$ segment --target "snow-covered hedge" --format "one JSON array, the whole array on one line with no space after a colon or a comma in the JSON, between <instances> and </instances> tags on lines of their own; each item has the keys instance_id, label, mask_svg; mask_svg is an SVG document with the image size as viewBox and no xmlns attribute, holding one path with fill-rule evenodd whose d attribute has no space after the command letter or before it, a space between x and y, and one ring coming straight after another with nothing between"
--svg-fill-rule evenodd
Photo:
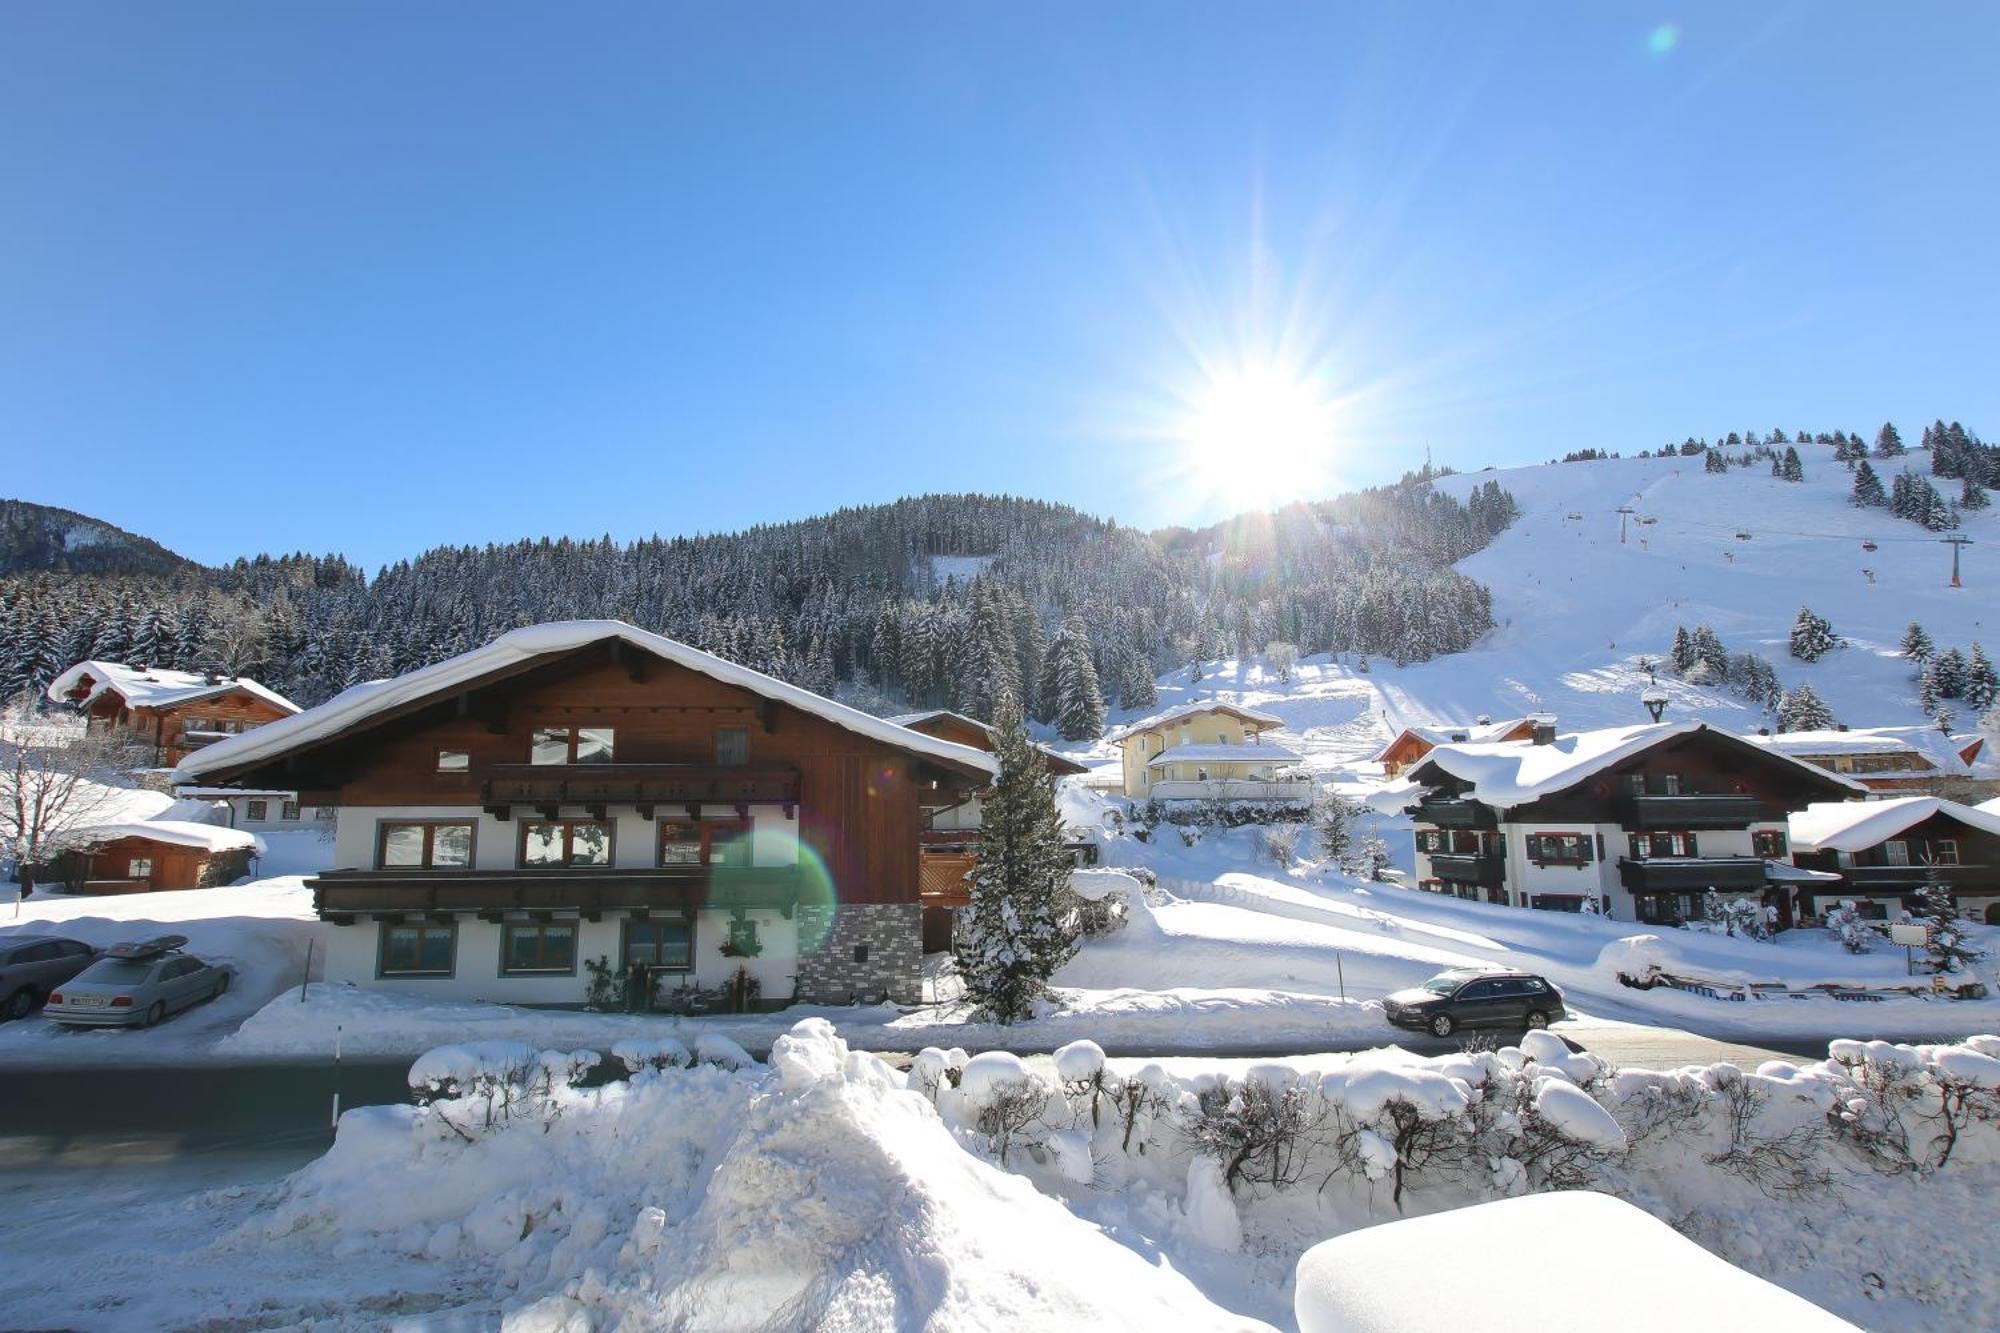
<instances>
[{"instance_id":1,"label":"snow-covered hedge","mask_svg":"<svg viewBox=\"0 0 2000 1333\"><path fill-rule=\"evenodd\" d=\"M1966 1208L1988 1196L2000 1161L2000 1037L1927 1047L1839 1041L1824 1062L1615 1071L1548 1033L1529 1033L1518 1046L1446 1056L1118 1065L1085 1040L1033 1064L1006 1052L922 1051L906 1073L848 1049L824 1019L806 1019L775 1044L768 1066L718 1042L622 1042L613 1054L632 1078L585 1087L597 1056L491 1043L432 1051L410 1073L426 1104L350 1111L329 1154L291 1180L253 1245L285 1239L358 1253L372 1245L471 1271L523 1308L514 1327L608 1327L643 1310L640 1322L702 1326L701 1312L724 1308L747 1324L803 1328L947 1288L1018 1322L1203 1327L1227 1315L1074 1215L1096 1211L1184 1258L1165 1271L1236 1272L1231 1298L1270 1319L1297 1255L1321 1239L1379 1220L1552 1189L1591 1188L1625 1197L1729 1259L1792 1286L1851 1283L1860 1272L1833 1272L1867 1249L1865 1297L1906 1299L1973 1322L2000 1294ZM1817 1247L1782 1248L1778 1238L1811 1231Z\"/></svg>"}]
</instances>

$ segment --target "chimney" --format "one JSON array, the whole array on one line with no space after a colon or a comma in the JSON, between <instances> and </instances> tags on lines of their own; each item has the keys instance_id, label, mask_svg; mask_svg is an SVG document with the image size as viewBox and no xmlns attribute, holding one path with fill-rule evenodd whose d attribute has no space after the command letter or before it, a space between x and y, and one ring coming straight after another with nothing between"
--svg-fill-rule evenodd
<instances>
[{"instance_id":1,"label":"chimney","mask_svg":"<svg viewBox=\"0 0 2000 1333\"><path fill-rule=\"evenodd\" d=\"M1475 719L1477 724L1481 726L1490 725L1491 721L1490 715L1481 712Z\"/></svg>"},{"instance_id":2,"label":"chimney","mask_svg":"<svg viewBox=\"0 0 2000 1333\"><path fill-rule=\"evenodd\" d=\"M1466 742L1469 738L1468 732L1461 730L1453 730L1449 735L1449 741L1456 743L1461 743Z\"/></svg>"},{"instance_id":3,"label":"chimney","mask_svg":"<svg viewBox=\"0 0 2000 1333\"><path fill-rule=\"evenodd\" d=\"M1552 743L1555 738L1556 716L1548 713L1539 713L1529 716L1532 745L1547 745Z\"/></svg>"}]
</instances>

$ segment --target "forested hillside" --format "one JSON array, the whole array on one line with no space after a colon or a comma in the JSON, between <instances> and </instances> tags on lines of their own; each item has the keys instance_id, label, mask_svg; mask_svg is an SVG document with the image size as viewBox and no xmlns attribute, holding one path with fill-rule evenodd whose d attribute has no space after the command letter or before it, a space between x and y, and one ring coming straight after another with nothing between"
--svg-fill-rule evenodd
<instances>
[{"instance_id":1,"label":"forested hillside","mask_svg":"<svg viewBox=\"0 0 2000 1333\"><path fill-rule=\"evenodd\" d=\"M260 556L213 570L181 563L116 574L81 574L43 564L0 580L0 692L36 689L67 663L87 657L248 673L308 705L356 681L402 672L467 649L517 625L557 619L615 616L822 691L859 684L885 699L989 713L996 688L1018 689L1047 717L1060 703L1042 676L1074 678L1086 661L1107 701L1144 702L1157 672L1177 663L1289 641L1305 652L1341 650L1412 662L1465 648L1492 626L1489 591L1449 567L1489 543L1515 516L1513 499L1492 482L1472 487L1466 503L1437 492L1427 472L1391 486L1196 530L1148 534L1044 501L977 495L930 495L732 534L633 541L552 539L432 550L369 577L340 557Z\"/></svg>"},{"instance_id":2,"label":"forested hillside","mask_svg":"<svg viewBox=\"0 0 2000 1333\"><path fill-rule=\"evenodd\" d=\"M151 540L70 510L15 500L0 500L0 575L45 571L103 574L166 574L195 568L193 563Z\"/></svg>"}]
</instances>

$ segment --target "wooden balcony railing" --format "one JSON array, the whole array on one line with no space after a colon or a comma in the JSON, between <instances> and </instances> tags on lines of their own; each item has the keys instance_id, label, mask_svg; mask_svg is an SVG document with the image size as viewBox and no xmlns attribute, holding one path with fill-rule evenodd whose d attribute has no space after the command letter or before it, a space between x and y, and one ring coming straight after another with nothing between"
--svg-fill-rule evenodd
<instances>
[{"instance_id":1,"label":"wooden balcony railing","mask_svg":"<svg viewBox=\"0 0 2000 1333\"><path fill-rule=\"evenodd\" d=\"M1434 876L1449 882L1496 888L1504 882L1504 859L1499 853L1462 853L1441 852L1431 854L1430 863Z\"/></svg>"},{"instance_id":2,"label":"wooden balcony railing","mask_svg":"<svg viewBox=\"0 0 2000 1333\"><path fill-rule=\"evenodd\" d=\"M1622 857L1618 862L1621 884L1632 893L1695 892L1713 888L1722 891L1762 890L1766 879L1765 861L1757 856L1704 858L1637 860Z\"/></svg>"},{"instance_id":3,"label":"wooden balcony railing","mask_svg":"<svg viewBox=\"0 0 2000 1333\"><path fill-rule=\"evenodd\" d=\"M486 807L624 804L659 805L686 803L796 803L800 778L797 769L780 765L732 766L661 763L613 763L566 765L492 764L482 771L481 804Z\"/></svg>"},{"instance_id":4,"label":"wooden balcony railing","mask_svg":"<svg viewBox=\"0 0 2000 1333\"><path fill-rule=\"evenodd\" d=\"M1661 828L1685 829L1742 828L1758 820L1761 812L1760 800L1753 795L1731 793L1711 795L1639 795L1628 797L1631 808L1631 826L1644 829Z\"/></svg>"},{"instance_id":5,"label":"wooden balcony railing","mask_svg":"<svg viewBox=\"0 0 2000 1333\"><path fill-rule=\"evenodd\" d=\"M789 915L798 900L800 878L797 866L759 867L688 866L684 867L437 871L433 870L331 870L307 880L319 916L330 920L362 914L437 913L503 913L513 911L577 911L588 915L610 910L671 910L776 908Z\"/></svg>"}]
</instances>

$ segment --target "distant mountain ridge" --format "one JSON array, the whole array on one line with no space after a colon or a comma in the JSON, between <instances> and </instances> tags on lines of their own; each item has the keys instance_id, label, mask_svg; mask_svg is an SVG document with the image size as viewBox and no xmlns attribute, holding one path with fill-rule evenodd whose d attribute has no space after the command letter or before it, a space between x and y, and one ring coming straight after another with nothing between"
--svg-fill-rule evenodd
<instances>
[{"instance_id":1,"label":"distant mountain ridge","mask_svg":"<svg viewBox=\"0 0 2000 1333\"><path fill-rule=\"evenodd\" d=\"M151 539L75 511L21 500L0 499L0 576L44 572L105 575L161 575L188 572L200 566Z\"/></svg>"}]
</instances>

